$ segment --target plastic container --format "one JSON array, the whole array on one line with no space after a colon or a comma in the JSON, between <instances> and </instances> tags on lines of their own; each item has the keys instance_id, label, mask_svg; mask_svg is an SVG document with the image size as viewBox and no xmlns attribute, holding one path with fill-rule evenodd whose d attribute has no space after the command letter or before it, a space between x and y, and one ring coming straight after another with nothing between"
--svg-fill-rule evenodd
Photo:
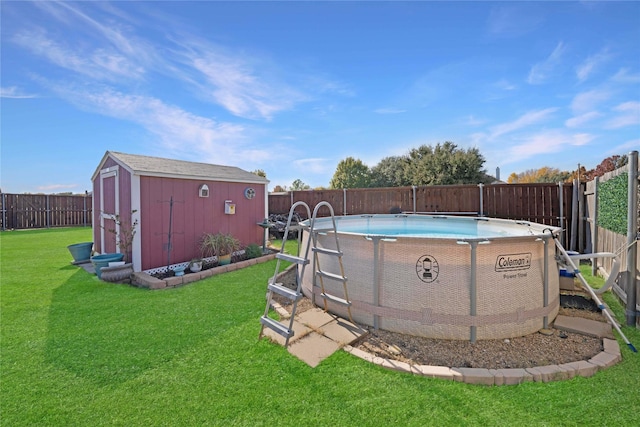
<instances>
[{"instance_id":1,"label":"plastic container","mask_svg":"<svg viewBox=\"0 0 640 427\"><path fill-rule=\"evenodd\" d=\"M98 255L91 257L91 261L94 266L96 273L97 277L101 280L101 268L109 266L109 262L117 262L123 260L124 254L116 253L106 254Z\"/></svg>"}]
</instances>

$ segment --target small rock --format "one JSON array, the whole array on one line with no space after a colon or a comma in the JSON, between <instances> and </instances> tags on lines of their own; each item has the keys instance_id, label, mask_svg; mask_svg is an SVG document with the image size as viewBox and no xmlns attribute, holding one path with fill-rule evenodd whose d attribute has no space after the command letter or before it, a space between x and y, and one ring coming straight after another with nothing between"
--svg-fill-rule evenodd
<instances>
[{"instance_id":1,"label":"small rock","mask_svg":"<svg viewBox=\"0 0 640 427\"><path fill-rule=\"evenodd\" d=\"M401 350L396 346L395 345L391 345L388 347L388 351L393 354L397 355L401 354Z\"/></svg>"},{"instance_id":2,"label":"small rock","mask_svg":"<svg viewBox=\"0 0 640 427\"><path fill-rule=\"evenodd\" d=\"M510 342L510 341L508 338L504 340L504 344L505 343L509 344Z\"/></svg>"},{"instance_id":3,"label":"small rock","mask_svg":"<svg viewBox=\"0 0 640 427\"><path fill-rule=\"evenodd\" d=\"M539 333L546 336L550 336L554 334L553 330L544 328L539 330Z\"/></svg>"}]
</instances>

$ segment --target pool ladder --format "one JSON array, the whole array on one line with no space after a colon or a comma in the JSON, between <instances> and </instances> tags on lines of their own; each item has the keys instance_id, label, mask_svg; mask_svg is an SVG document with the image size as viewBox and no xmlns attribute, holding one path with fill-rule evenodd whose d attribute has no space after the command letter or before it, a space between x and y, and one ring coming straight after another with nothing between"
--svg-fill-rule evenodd
<instances>
[{"instance_id":1,"label":"pool ladder","mask_svg":"<svg viewBox=\"0 0 640 427\"><path fill-rule=\"evenodd\" d=\"M274 276L268 281L266 307L263 315L260 319L261 327L259 338L263 337L264 327L268 327L285 338L285 347L288 346L289 340L294 334L293 325L298 302L303 296L301 289L306 267L310 263L309 252L310 247L314 257L313 267L314 273L313 288L319 283L321 291L320 295L324 300L325 312L329 301L347 307L349 318L353 323L350 309L351 303L348 298L347 287L347 278L344 274L344 270L336 227L334 211L331 205L325 201L318 203L315 207L312 215L308 205L304 202L298 201L291 206L280 251L276 256L277 261ZM308 235L303 256L295 256L284 253L285 244L288 237L295 210L299 205L306 209L307 217L310 218ZM329 249L318 247L318 232L314 229L318 211L323 205L329 208L332 228L323 229L321 233L332 233L335 239L335 249ZM293 302L292 311L289 320L288 326L268 316L274 293L289 299ZM296 289L291 289L276 282L280 269L282 260L296 264ZM320 255L337 258L340 272L336 273L325 271L320 268ZM343 297L325 293L324 279L334 280L343 283Z\"/></svg>"}]
</instances>

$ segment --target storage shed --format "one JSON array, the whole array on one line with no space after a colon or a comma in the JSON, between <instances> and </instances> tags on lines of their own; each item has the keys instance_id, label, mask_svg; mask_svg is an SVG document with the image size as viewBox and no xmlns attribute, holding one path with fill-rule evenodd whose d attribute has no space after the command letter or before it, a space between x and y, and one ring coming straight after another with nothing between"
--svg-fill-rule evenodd
<instances>
[{"instance_id":1,"label":"storage shed","mask_svg":"<svg viewBox=\"0 0 640 427\"><path fill-rule=\"evenodd\" d=\"M135 271L153 271L166 266L182 263L201 256L198 245L204 232L232 234L245 246L253 243L262 244L265 230L257 224L268 218L268 179L235 167L185 161L107 151L92 176L93 190L93 229L94 249L101 253L121 252L115 238L135 224L136 231L131 248L131 260ZM171 233L171 244L169 248L169 233Z\"/></svg>"}]
</instances>

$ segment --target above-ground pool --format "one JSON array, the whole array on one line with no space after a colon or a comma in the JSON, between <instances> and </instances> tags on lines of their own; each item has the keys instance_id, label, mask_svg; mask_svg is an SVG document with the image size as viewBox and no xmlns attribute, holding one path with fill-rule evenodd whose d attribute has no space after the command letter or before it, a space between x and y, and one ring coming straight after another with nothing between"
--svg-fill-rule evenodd
<instances>
[{"instance_id":1,"label":"above-ground pool","mask_svg":"<svg viewBox=\"0 0 640 427\"><path fill-rule=\"evenodd\" d=\"M527 222L484 218L414 215L365 215L335 217L353 320L359 323L390 331L432 338L470 340L507 338L527 335L547 326L556 317L559 307L559 274L556 262L553 235L559 232L559 228ZM331 218L318 218L314 225L318 247L336 249ZM313 274L303 276L303 293L323 308L325 303ZM318 253L318 262L322 271L339 272L338 257ZM324 278L325 292L343 298L343 283ZM340 316L348 317L347 307L328 301L326 309ZM306 250L308 227L306 223L301 251Z\"/></svg>"}]
</instances>

